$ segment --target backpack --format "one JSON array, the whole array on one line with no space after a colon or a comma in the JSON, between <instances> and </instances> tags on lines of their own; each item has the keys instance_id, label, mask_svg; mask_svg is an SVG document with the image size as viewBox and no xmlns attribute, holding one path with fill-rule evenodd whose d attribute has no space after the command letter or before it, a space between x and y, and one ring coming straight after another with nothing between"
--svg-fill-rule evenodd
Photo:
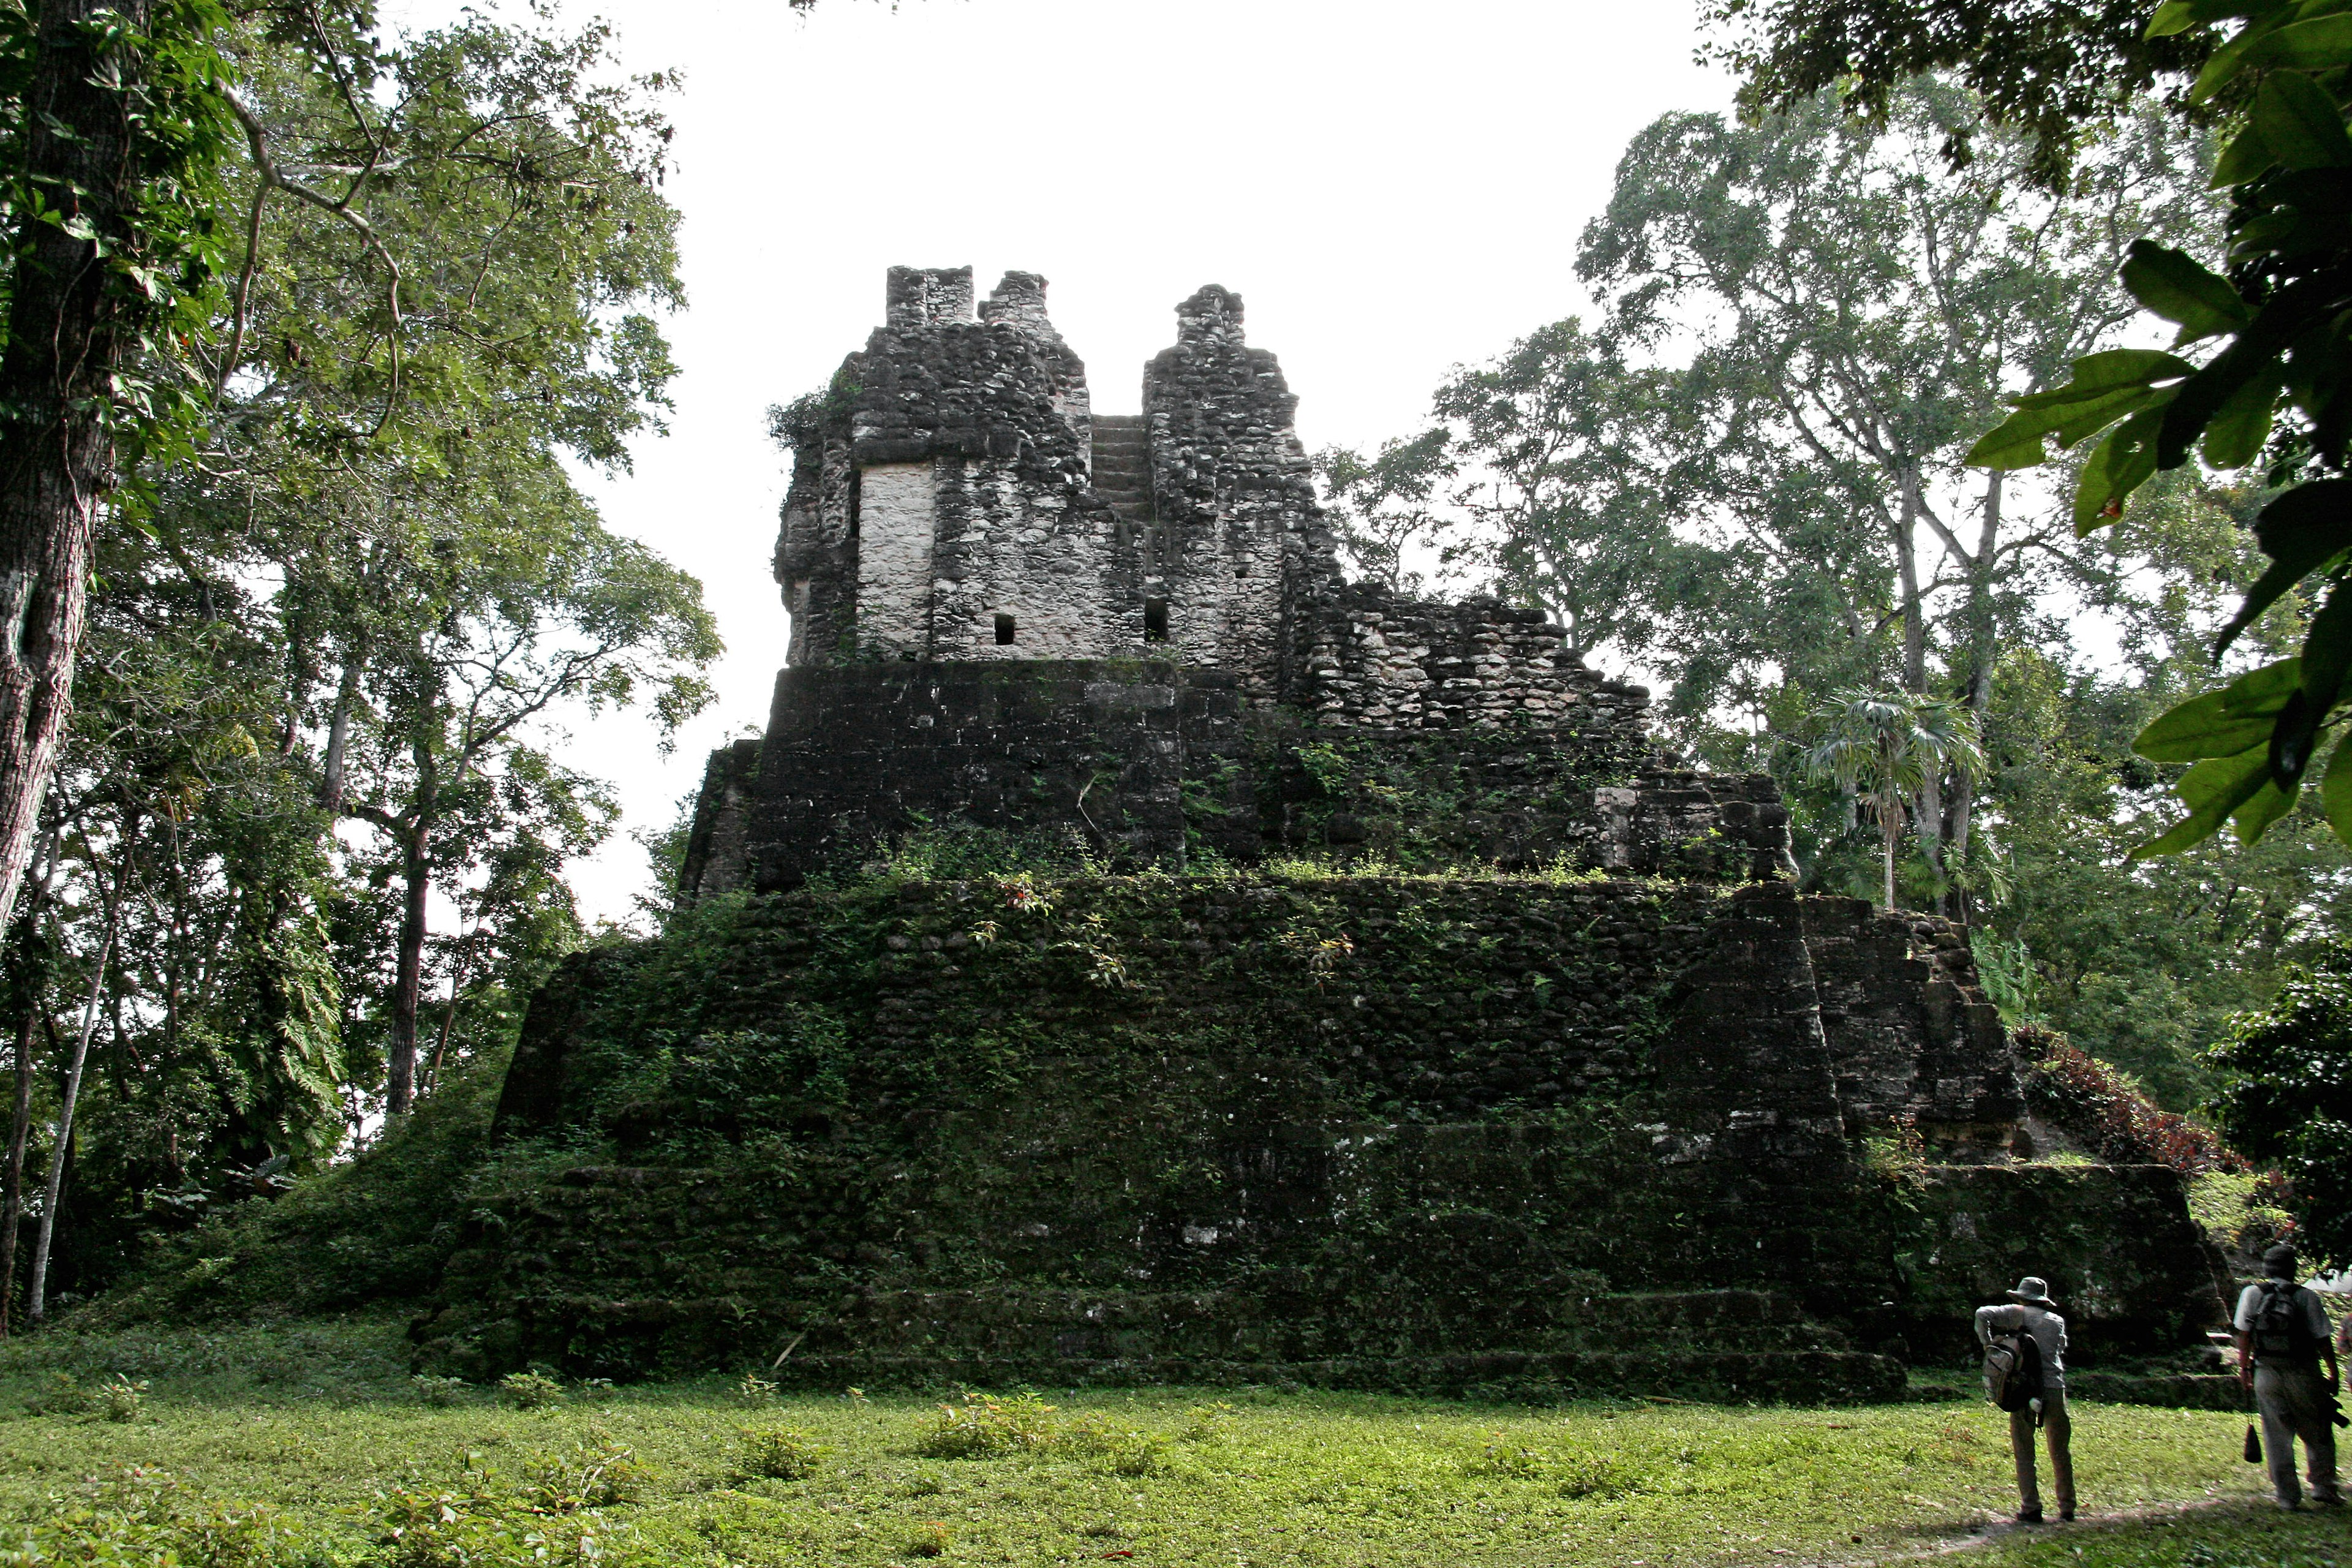
<instances>
[{"instance_id":1,"label":"backpack","mask_svg":"<svg viewBox=\"0 0 2352 1568\"><path fill-rule=\"evenodd\" d=\"M1983 1373L1988 1399L2003 1411L2018 1411L2043 1395L2042 1353L2039 1342L2029 1328L2021 1326L1992 1336L1988 1345Z\"/></svg>"},{"instance_id":2,"label":"backpack","mask_svg":"<svg viewBox=\"0 0 2352 1568\"><path fill-rule=\"evenodd\" d=\"M2260 1283L2263 1298L2255 1311L2251 1338L2256 1360L2279 1364L2316 1364L2320 1342L2309 1332L2305 1313L2299 1310L2299 1287L2288 1280L2266 1280Z\"/></svg>"}]
</instances>

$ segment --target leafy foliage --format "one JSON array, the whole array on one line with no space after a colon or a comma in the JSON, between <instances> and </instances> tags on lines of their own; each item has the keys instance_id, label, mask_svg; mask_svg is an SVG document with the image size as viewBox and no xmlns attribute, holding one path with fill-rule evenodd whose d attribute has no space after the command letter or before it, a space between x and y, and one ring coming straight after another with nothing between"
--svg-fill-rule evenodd
<instances>
[{"instance_id":1,"label":"leafy foliage","mask_svg":"<svg viewBox=\"0 0 2352 1568\"><path fill-rule=\"evenodd\" d=\"M2130 1079L2047 1029L2027 1027L2015 1032L2018 1055L2030 1064L2021 1079L2029 1107L2103 1159L2116 1163L2162 1163L2190 1176L2246 1170L2245 1162L2209 1129L2180 1115L2160 1110Z\"/></svg>"},{"instance_id":2,"label":"leafy foliage","mask_svg":"<svg viewBox=\"0 0 2352 1568\"><path fill-rule=\"evenodd\" d=\"M2221 1126L2232 1143L2252 1157L2277 1164L2291 1183L2300 1245L2310 1258L2335 1268L2352 1263L2352 949L2338 943L2288 980L2266 1009L2248 1015L2212 1054L2228 1077L2215 1104Z\"/></svg>"}]
</instances>

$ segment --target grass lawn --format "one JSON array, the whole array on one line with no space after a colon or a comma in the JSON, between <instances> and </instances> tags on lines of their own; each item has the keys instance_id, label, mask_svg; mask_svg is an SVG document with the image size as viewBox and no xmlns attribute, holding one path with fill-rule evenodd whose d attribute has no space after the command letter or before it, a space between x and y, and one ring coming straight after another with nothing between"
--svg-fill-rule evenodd
<instances>
[{"instance_id":1,"label":"grass lawn","mask_svg":"<svg viewBox=\"0 0 2352 1568\"><path fill-rule=\"evenodd\" d=\"M2086 1522L2039 1532L1987 1531L2014 1509L2002 1417L1981 1404L1805 1409L1587 1404L1546 1409L1268 1390L1093 1392L955 1405L902 1395L751 1396L724 1379L606 1391L572 1389L532 1410L492 1391L415 1386L401 1372L396 1324L47 1336L0 1349L0 1564L162 1562L214 1568L326 1568L365 1561L400 1568L488 1568L567 1560L717 1567L917 1562L1211 1564L1760 1563L1878 1562L1979 1544L1969 1561L2028 1568L2179 1563L2200 1568L2305 1568L2352 1563L2352 1522L2339 1514L2282 1516L2262 1505L2259 1475L2237 1458L2243 1419L2213 1413L2078 1405L2074 1438ZM24 1415L26 1405L77 1404L112 1373L148 1387L113 1405Z\"/></svg>"}]
</instances>

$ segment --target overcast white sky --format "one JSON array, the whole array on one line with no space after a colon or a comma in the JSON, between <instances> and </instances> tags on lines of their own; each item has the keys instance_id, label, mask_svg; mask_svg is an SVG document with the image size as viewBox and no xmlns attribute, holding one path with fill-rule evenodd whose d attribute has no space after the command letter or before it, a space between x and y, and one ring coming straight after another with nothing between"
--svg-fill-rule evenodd
<instances>
[{"instance_id":1,"label":"overcast white sky","mask_svg":"<svg viewBox=\"0 0 2352 1568\"><path fill-rule=\"evenodd\" d=\"M1449 366L1488 357L1538 324L1587 309L1571 272L1575 237L1605 202L1618 152L1661 112L1727 108L1731 82L1692 64L1696 28L1687 0L824 0L803 20L779 0L570 0L566 18L609 17L630 70L681 69L686 87L672 105L688 310L667 324L682 373L669 436L640 442L634 474L591 485L610 521L701 578L729 647L714 676L720 699L661 761L650 725L631 715L575 728L574 762L617 782L631 829L667 822L713 746L763 722L787 628L769 568L786 463L764 440L763 410L822 383L879 321L888 265L974 266L983 292L1009 268L1044 273L1055 321L1086 363L1097 412L1136 412L1143 362L1174 338L1173 304L1207 281L1244 294L1251 340L1281 356L1309 448L1412 433ZM643 851L624 833L572 875L588 917L624 918L648 879ZM387 22L425 26L457 9L438 0L388 0Z\"/></svg>"}]
</instances>

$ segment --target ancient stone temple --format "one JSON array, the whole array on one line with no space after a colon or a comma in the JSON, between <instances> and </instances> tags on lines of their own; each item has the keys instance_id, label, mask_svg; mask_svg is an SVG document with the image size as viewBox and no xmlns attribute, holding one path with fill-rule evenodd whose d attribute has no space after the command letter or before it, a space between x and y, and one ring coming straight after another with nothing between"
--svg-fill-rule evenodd
<instances>
[{"instance_id":1,"label":"ancient stone temple","mask_svg":"<svg viewBox=\"0 0 2352 1568\"><path fill-rule=\"evenodd\" d=\"M1968 1345L1966 1310L2028 1271L2053 1280L2087 1363L2178 1353L2221 1313L2213 1266L2170 1169L2049 1162L2026 1128L2014 1056L1958 931L1937 921L1794 889L1784 812L1769 778L1699 774L1654 752L1643 692L1581 667L1541 614L1486 599L1423 603L1343 578L1273 355L1245 343L1240 299L1212 286L1177 307L1176 342L1145 367L1139 418L1100 416L1034 275L1011 273L976 310L971 271L898 269L868 344L784 418L795 461L774 563L793 632L765 733L712 756L675 918L661 938L576 956L534 997L497 1113L507 1173L474 1203L436 1309L415 1325L420 1363L479 1374L539 1360L603 1375L752 1363L808 1384L1256 1380L1557 1394L1625 1389L1722 1397L1883 1398Z\"/></svg>"}]
</instances>

